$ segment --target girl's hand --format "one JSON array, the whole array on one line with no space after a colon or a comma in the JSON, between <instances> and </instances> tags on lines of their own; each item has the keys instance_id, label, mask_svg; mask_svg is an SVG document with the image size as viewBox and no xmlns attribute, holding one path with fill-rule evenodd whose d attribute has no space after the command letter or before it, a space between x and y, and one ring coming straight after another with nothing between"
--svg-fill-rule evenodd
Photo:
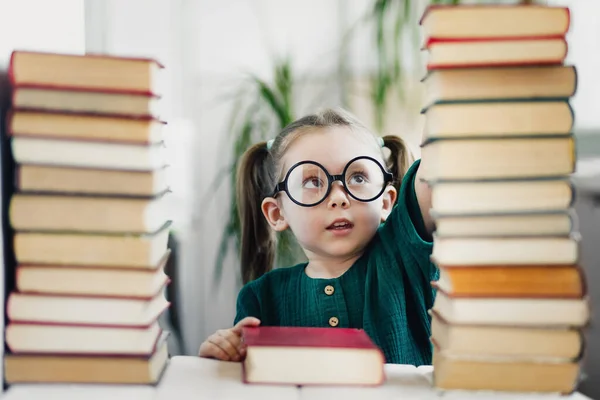
<instances>
[{"instance_id":1,"label":"girl's hand","mask_svg":"<svg viewBox=\"0 0 600 400\"><path fill-rule=\"evenodd\" d=\"M241 340L241 335L242 327L247 326L259 326L261 321L253 317L246 317L238 322L235 326L229 329L225 329L219 330L202 343L199 350L199 356L206 358L213 358L225 361L241 361L245 356L246 349Z\"/></svg>"}]
</instances>

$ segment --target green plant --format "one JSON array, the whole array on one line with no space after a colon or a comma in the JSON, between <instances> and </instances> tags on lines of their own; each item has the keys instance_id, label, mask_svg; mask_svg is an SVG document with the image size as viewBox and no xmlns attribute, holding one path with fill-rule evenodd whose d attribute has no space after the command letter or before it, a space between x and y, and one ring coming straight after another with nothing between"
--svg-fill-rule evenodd
<instances>
[{"instance_id":1,"label":"green plant","mask_svg":"<svg viewBox=\"0 0 600 400\"><path fill-rule=\"evenodd\" d=\"M272 84L252 74L241 87L238 93L236 103L233 108L228 131L232 145L232 162L218 174L210 188L210 193L215 193L221 183L228 182L230 191L229 198L229 213L221 237L214 269L214 279L216 283L220 281L223 270L223 263L226 256L233 247L238 254L240 249L241 229L239 222L235 191L236 174L239 160L244 151L254 143L271 139L279 131L295 119L293 103L294 87L294 80L290 59L275 61ZM304 259L304 255L290 232L286 231L278 235L277 252L275 262L276 266L285 266L294 264Z\"/></svg>"},{"instance_id":2,"label":"green plant","mask_svg":"<svg viewBox=\"0 0 600 400\"><path fill-rule=\"evenodd\" d=\"M381 132L384 127L384 121L388 96L394 86L398 89L398 93L402 97L402 61L400 57L403 49L403 37L410 19L411 1L407 0L402 1L394 0L375 0L370 17L373 21L376 50L376 69L371 78L371 98L374 108L374 114L375 128Z\"/></svg>"},{"instance_id":3,"label":"green plant","mask_svg":"<svg viewBox=\"0 0 600 400\"><path fill-rule=\"evenodd\" d=\"M415 58L419 57L420 48L419 37L419 15L417 15L417 7L420 0L375 0L364 21L370 26L373 31L375 40L375 55L376 67L370 81L371 85L371 100L373 105L375 128L381 132L384 128L384 124L388 101L390 95L394 90L401 100L404 100L405 89L404 82L406 73L405 66L402 61L402 57L412 53ZM431 0L429 4L459 4L461 0Z\"/></svg>"}]
</instances>

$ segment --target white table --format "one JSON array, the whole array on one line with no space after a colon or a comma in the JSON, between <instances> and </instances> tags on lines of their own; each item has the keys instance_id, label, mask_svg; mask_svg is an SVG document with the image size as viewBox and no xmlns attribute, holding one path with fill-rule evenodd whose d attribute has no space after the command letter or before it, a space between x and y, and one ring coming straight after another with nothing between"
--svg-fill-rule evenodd
<instances>
[{"instance_id":1,"label":"white table","mask_svg":"<svg viewBox=\"0 0 600 400\"><path fill-rule=\"evenodd\" d=\"M382 386L371 388L349 387L309 387L250 385L241 383L241 364L204 359L186 356L178 356L172 358L166 371L158 386L78 385L63 385L27 384L13 385L2 395L1 400L176 400L222 399L227 400L287 400L314 399L363 400L422 399L451 400L455 399L474 400L588 400L586 396L577 393L570 396L473 392L453 391L439 392L431 387L432 367L418 367L403 365L385 365L387 381Z\"/></svg>"}]
</instances>

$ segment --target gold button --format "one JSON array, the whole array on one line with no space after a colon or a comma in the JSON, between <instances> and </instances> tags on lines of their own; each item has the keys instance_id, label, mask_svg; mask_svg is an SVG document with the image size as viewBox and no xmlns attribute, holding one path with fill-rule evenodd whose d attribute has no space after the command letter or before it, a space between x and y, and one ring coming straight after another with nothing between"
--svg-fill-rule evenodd
<instances>
[{"instance_id":1,"label":"gold button","mask_svg":"<svg viewBox=\"0 0 600 400\"><path fill-rule=\"evenodd\" d=\"M325 294L329 295L329 296L333 294L335 289L334 288L333 286L329 285L327 285L324 289Z\"/></svg>"},{"instance_id":2,"label":"gold button","mask_svg":"<svg viewBox=\"0 0 600 400\"><path fill-rule=\"evenodd\" d=\"M331 317L329 320L329 322L330 326L334 327L338 325L339 323L339 321L337 317Z\"/></svg>"}]
</instances>

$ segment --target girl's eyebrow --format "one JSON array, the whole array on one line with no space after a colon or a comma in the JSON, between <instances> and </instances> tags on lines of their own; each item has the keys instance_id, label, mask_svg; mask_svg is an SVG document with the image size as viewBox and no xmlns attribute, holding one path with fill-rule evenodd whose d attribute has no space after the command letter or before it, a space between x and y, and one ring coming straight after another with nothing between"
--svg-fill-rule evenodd
<instances>
[{"instance_id":1,"label":"girl's eyebrow","mask_svg":"<svg viewBox=\"0 0 600 400\"><path fill-rule=\"evenodd\" d=\"M327 168L324 164L324 163L316 160L310 159L303 159L299 161L292 163L289 168L284 169L285 173L283 175L282 180L285 175L290 170L291 166L296 164L300 162L309 161L317 162L321 167L325 169L329 174L334 175L342 174L346 166L348 165L349 161L353 159L355 157L351 157L340 167L335 170L340 172L333 173L329 168ZM312 167L317 168L317 165L313 164L308 164Z\"/></svg>"}]
</instances>

